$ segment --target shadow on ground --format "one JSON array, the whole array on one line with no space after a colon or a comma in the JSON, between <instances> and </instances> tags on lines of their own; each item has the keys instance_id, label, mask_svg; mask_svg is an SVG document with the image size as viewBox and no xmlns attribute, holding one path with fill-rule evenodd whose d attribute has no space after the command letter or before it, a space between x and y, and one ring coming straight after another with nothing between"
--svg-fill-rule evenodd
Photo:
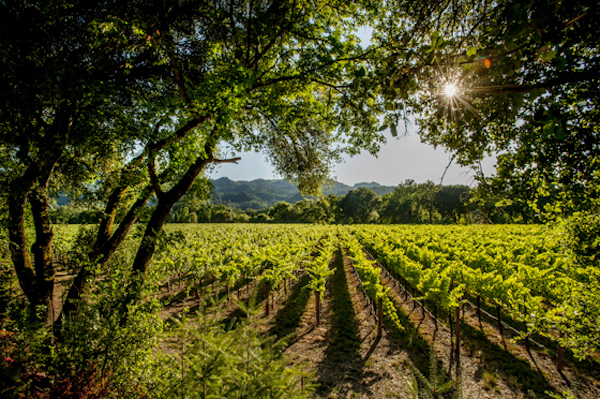
<instances>
[{"instance_id":1,"label":"shadow on ground","mask_svg":"<svg viewBox=\"0 0 600 399\"><path fill-rule=\"evenodd\" d=\"M489 340L485 334L479 330L465 323L461 323L462 337L462 344L466 347L473 353L480 353L483 358L481 363L490 371L496 370L511 387L520 389L525 395L537 397L549 397L545 392L558 393L555 389L546 379L541 371L532 369L530 364L527 361L520 359Z\"/></svg>"},{"instance_id":2,"label":"shadow on ground","mask_svg":"<svg viewBox=\"0 0 600 399\"><path fill-rule=\"evenodd\" d=\"M361 340L358 321L355 314L349 290L341 252L338 250L335 254L335 259L331 266L336 269L330 281L330 309L331 327L326 338L330 344L325 349L323 361L317 365L318 385L316 396L328 398L334 389L339 397L346 397L349 392L370 396L369 387L377 381L377 375L364 371L365 362L361 357L360 352Z\"/></svg>"},{"instance_id":3,"label":"shadow on ground","mask_svg":"<svg viewBox=\"0 0 600 399\"><path fill-rule=\"evenodd\" d=\"M309 300L311 291L307 284L311 278L305 273L296 283L292 291L282 306L278 311L275 317L275 323L268 333L279 339L284 339L287 344L291 345L298 339L297 332L302 320L302 317L306 310Z\"/></svg>"}]
</instances>

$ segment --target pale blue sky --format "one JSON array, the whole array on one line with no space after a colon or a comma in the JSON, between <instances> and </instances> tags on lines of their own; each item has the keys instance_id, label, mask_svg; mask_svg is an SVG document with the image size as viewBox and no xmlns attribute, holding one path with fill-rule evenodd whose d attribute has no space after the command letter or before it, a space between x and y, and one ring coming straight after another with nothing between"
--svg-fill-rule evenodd
<instances>
[{"instance_id":1,"label":"pale blue sky","mask_svg":"<svg viewBox=\"0 0 600 399\"><path fill-rule=\"evenodd\" d=\"M352 158L344 157L345 162L335 166L332 176L341 182L350 185L361 182L369 182L374 181L384 185L397 185L407 179L412 179L419 183L429 180L439 183L445 169L449 162L450 156L441 149L435 149L431 146L421 143L419 137L413 133L406 137L396 138L391 137L386 131L387 143L382 146L377 158L365 152ZM227 177L233 180L276 179L281 177L274 174L273 168L265 159L264 154L250 152L238 154L242 159L238 164L223 164L216 167L208 176L213 179ZM453 163L448 170L444 179L443 184L460 184L473 185L473 173L470 169L460 167ZM489 158L483 164L484 173L488 175L494 172L494 165L495 159Z\"/></svg>"},{"instance_id":2,"label":"pale blue sky","mask_svg":"<svg viewBox=\"0 0 600 399\"><path fill-rule=\"evenodd\" d=\"M385 132L387 139L387 143L382 145L377 158L365 152L351 158L346 156L343 163L336 165L331 176L339 181L348 185L353 185L360 182L377 182L381 184L395 186L408 179L412 179L419 183L431 180L438 184L450 159L450 155L440 148L435 149L431 146L421 143L417 133L411 133L410 128L408 136L397 138L392 137L389 130ZM223 164L216 167L208 176L213 179L227 177L233 180L276 179L281 177L274 174L273 168L265 159L264 154L250 152L237 155L243 159L237 164ZM448 170L444 178L443 184L457 184L474 185L473 177L474 173L470 169L460 167L454 163ZM489 158L483 164L484 174L489 175L495 172L495 158ZM364 44L368 44L371 36L371 28L361 28L358 33Z\"/></svg>"}]
</instances>

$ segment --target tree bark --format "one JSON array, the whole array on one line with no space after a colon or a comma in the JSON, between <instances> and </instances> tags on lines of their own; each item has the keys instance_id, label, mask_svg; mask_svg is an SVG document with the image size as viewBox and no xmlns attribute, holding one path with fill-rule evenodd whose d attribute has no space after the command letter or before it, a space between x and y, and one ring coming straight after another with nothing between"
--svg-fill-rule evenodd
<instances>
[{"instance_id":1,"label":"tree bark","mask_svg":"<svg viewBox=\"0 0 600 399\"><path fill-rule=\"evenodd\" d=\"M55 272L53 264L52 243L53 234L48 211L49 204L47 188L45 187L39 187L30 193L29 200L31 206L36 234L36 242L31 246L35 261L36 287L35 292L31 301L32 306L37 306L41 305L46 306L45 323L48 325L52 325L54 321L54 308L53 299Z\"/></svg>"},{"instance_id":2,"label":"tree bark","mask_svg":"<svg viewBox=\"0 0 600 399\"><path fill-rule=\"evenodd\" d=\"M71 286L68 293L61 313L57 321L57 325L61 325L63 321L64 317L68 317L71 313L77 309L78 303L86 289L89 280L90 268L91 264L98 263L102 266L108 262L117 250L126 237L136 221L139 213L152 195L153 191L150 185L143 190L140 198L133 204L115 232L111 235L112 228L106 223L107 226L101 226L93 251L89 256L87 265L82 265ZM107 214L111 214L116 213L117 203L109 199L107 205ZM118 188L114 191L120 191L124 192L124 188ZM108 211L112 207L114 211ZM114 194L110 197L116 197ZM122 197L122 194L117 195Z\"/></svg>"},{"instance_id":3,"label":"tree bark","mask_svg":"<svg viewBox=\"0 0 600 399\"><path fill-rule=\"evenodd\" d=\"M117 187L109 197L105 209L104 214L100 223L98 234L95 244L94 249L99 250L110 238L112 234L112 230L119 204L127 189L127 186L122 185Z\"/></svg>"},{"instance_id":4,"label":"tree bark","mask_svg":"<svg viewBox=\"0 0 600 399\"><path fill-rule=\"evenodd\" d=\"M12 189L12 194L8 199L9 218L8 222L9 240L9 247L13 264L21 287L29 300L35 295L35 275L32 264L31 258L29 253L24 223L25 213L26 195L24 191Z\"/></svg>"},{"instance_id":5,"label":"tree bark","mask_svg":"<svg viewBox=\"0 0 600 399\"><path fill-rule=\"evenodd\" d=\"M46 313L42 318L45 323L52 324L54 318L53 314L52 297L54 281L54 271L52 261L52 232L48 212L48 199L47 184L62 151L62 141L60 137L55 142L49 143L47 148L41 152L36 162L28 158L30 165L20 178L16 178L10 183L8 200L9 216L8 228L10 241L9 246L14 267L21 286L29 301L31 316L38 318L37 307L41 305L46 306ZM25 232L25 209L28 199L30 203L35 225L36 241L32 247L35 265L32 264ZM49 133L50 139L54 137Z\"/></svg>"},{"instance_id":6,"label":"tree bark","mask_svg":"<svg viewBox=\"0 0 600 399\"><path fill-rule=\"evenodd\" d=\"M157 193L158 197L158 204L147 225L144 235L133 264L133 271L145 276L148 266L155 250L157 238L162 229L173 206L189 189L192 185L194 181L207 164L213 161L210 149L206 149L208 157L200 156L190 167L186 173L176 185L172 189L167 192L161 193Z\"/></svg>"}]
</instances>

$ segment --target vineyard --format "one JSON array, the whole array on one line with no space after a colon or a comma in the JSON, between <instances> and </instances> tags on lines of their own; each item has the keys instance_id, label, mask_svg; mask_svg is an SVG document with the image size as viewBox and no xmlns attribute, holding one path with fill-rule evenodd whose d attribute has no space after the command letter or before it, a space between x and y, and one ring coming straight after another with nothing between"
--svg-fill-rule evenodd
<instances>
[{"instance_id":1,"label":"vineyard","mask_svg":"<svg viewBox=\"0 0 600 399\"><path fill-rule=\"evenodd\" d=\"M202 225L170 225L162 237L136 304L129 307L128 316L140 326L135 332L123 329L116 312L118 299L127 293L127 246L102 270L94 271L98 287L80 313L98 324L84 328L76 317L66 322L66 334L72 333L62 354L80 362L80 369L92 368L115 393L132 388L151 397L360 397L452 397L564 397L600 398L600 326L600 272L595 266L575 266L562 246L560 232L537 226L414 226ZM57 227L55 262L60 265L59 280L66 288L73 277L73 260L84 246L88 231ZM19 336L4 319L3 351L15 364L3 365L3 373L19 364ZM16 282L7 277L5 295L18 302ZM54 300L57 311L65 300L66 289L57 289ZM131 245L140 237L133 233ZM23 370L33 365L21 363Z\"/></svg>"}]
</instances>

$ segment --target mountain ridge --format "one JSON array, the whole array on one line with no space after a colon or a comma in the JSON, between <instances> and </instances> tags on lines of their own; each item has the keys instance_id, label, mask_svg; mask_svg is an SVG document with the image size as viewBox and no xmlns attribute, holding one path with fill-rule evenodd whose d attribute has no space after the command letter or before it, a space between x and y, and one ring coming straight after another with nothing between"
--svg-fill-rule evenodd
<instances>
[{"instance_id":1,"label":"mountain ridge","mask_svg":"<svg viewBox=\"0 0 600 399\"><path fill-rule=\"evenodd\" d=\"M232 180L227 177L222 177L218 179L209 179L213 185L213 194L210 201L217 205L221 204L240 209L259 209L271 207L277 202L284 201L293 204L300 201L305 198L313 198L309 196L302 196L296 186L286 180L280 179L265 179L243 180L238 181ZM332 180L322 190L323 195L335 194L338 195L345 195L350 191L361 187L365 187L370 189L380 196L393 191L394 187L382 185L376 182L361 182L350 186L343 183Z\"/></svg>"}]
</instances>

